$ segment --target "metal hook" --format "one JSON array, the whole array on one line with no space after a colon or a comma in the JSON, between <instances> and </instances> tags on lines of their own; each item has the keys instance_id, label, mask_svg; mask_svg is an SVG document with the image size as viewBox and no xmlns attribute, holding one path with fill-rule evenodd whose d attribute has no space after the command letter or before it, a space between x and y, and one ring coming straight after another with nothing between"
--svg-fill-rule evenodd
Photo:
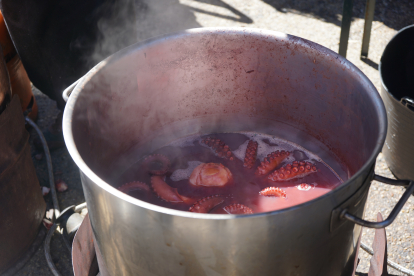
<instances>
[{"instance_id":1,"label":"metal hook","mask_svg":"<svg viewBox=\"0 0 414 276\"><path fill-rule=\"evenodd\" d=\"M401 103L405 106L414 111L414 100L412 98L408 97L404 97L401 99Z\"/></svg>"}]
</instances>

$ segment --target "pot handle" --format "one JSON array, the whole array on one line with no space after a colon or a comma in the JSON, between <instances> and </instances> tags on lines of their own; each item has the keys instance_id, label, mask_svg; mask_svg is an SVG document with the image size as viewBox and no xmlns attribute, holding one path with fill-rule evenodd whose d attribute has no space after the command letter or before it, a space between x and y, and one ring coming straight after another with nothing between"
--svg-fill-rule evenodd
<instances>
[{"instance_id":1,"label":"pot handle","mask_svg":"<svg viewBox=\"0 0 414 276\"><path fill-rule=\"evenodd\" d=\"M375 174L373 180L396 186L402 186L406 187L406 190L401 197L389 215L388 218L380 222L372 222L364 220L349 213L347 209L343 209L340 213L340 219L346 219L354 223L365 227L372 228L384 228L390 225L395 219L410 196L414 191L414 181L406 180L395 180L380 176Z\"/></svg>"},{"instance_id":2,"label":"pot handle","mask_svg":"<svg viewBox=\"0 0 414 276\"><path fill-rule=\"evenodd\" d=\"M65 89L62 94L62 98L63 98L65 102L67 102L71 93L72 93L77 84L83 79L83 77L79 79Z\"/></svg>"}]
</instances>

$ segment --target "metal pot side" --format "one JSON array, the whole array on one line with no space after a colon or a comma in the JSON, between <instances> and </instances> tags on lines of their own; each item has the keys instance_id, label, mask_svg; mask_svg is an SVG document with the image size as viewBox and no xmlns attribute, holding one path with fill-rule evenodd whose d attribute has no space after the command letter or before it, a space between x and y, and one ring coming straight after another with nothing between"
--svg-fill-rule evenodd
<instances>
[{"instance_id":1,"label":"metal pot side","mask_svg":"<svg viewBox=\"0 0 414 276\"><path fill-rule=\"evenodd\" d=\"M386 139L382 151L387 164L394 175L399 179L414 179L414 113L414 25L406 27L398 32L389 43L385 49L379 65L379 69L382 85L380 93L385 105L389 124Z\"/></svg>"},{"instance_id":2,"label":"metal pot side","mask_svg":"<svg viewBox=\"0 0 414 276\"><path fill-rule=\"evenodd\" d=\"M353 266L355 249L361 228L347 221L331 231L330 227L332 210L346 200L351 199L354 214L362 216L375 161L385 139L386 117L382 102L372 83L350 62L324 47L300 38L270 31L250 29L226 29L207 28L191 30L154 39L125 49L99 64L78 83L68 101L63 119L65 141L71 155L79 167L94 234L109 273L115 275L339 275ZM196 214L163 208L129 197L109 185L119 174L143 155L177 138L193 134L205 134L225 131L256 131L279 136L299 143L310 150L317 143L320 156L331 156L346 166L345 183L328 194L306 203L279 211L243 216ZM284 129L296 130L295 136L283 137ZM315 140L308 143L302 139L304 133L310 134Z\"/></svg>"},{"instance_id":3,"label":"metal pot side","mask_svg":"<svg viewBox=\"0 0 414 276\"><path fill-rule=\"evenodd\" d=\"M410 110L408 107L404 106L392 96L389 93L383 86L381 89L381 95L386 107L389 125L387 134L384 146L382 150L385 160L391 171L398 179L414 179L414 158L413 160L414 152L414 111Z\"/></svg>"}]
</instances>

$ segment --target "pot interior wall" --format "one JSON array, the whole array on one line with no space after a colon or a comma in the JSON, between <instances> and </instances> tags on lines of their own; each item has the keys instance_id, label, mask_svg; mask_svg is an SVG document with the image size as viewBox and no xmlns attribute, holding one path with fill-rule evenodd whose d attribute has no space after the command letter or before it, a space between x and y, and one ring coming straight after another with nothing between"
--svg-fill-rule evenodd
<instances>
[{"instance_id":1,"label":"pot interior wall","mask_svg":"<svg viewBox=\"0 0 414 276\"><path fill-rule=\"evenodd\" d=\"M94 73L89 75L81 85L82 93L78 94L74 107L72 128L76 146L85 163L99 176L108 182L117 177L125 168L138 160L143 155L175 139L192 134L206 134L214 132L254 131L277 135L301 144L311 150L314 142L322 144L323 154L331 154L346 167L347 178L356 173L370 157L380 140L382 130L376 92L372 84L354 66L331 51L318 45L302 39L274 32L239 30L213 31L197 29L130 47L103 62ZM314 141L309 141L309 148L304 144L303 133L310 135ZM288 137L283 137L284 129L290 129Z\"/></svg>"},{"instance_id":2,"label":"pot interior wall","mask_svg":"<svg viewBox=\"0 0 414 276\"><path fill-rule=\"evenodd\" d=\"M414 99L414 25L406 27L398 32L389 43L385 49L380 61L380 76L386 91L394 97L398 102L404 97L409 97Z\"/></svg>"}]
</instances>

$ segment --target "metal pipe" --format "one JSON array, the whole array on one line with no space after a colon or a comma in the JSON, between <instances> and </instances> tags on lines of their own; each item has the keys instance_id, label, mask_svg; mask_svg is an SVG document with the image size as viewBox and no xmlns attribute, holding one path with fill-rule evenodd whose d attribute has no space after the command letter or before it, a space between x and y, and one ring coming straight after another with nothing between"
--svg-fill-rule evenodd
<instances>
[{"instance_id":1,"label":"metal pipe","mask_svg":"<svg viewBox=\"0 0 414 276\"><path fill-rule=\"evenodd\" d=\"M55 219L60 216L60 210L54 180L52 161L49 149L45 138L42 132L39 128L30 118L26 117L25 119L27 123L35 129L41 140L44 151L46 158L48 173L48 175L51 192L54 209ZM45 246L45 256L49 267L52 272L55 276L60 275L53 262L50 253L50 241L53 234L57 227L57 224L54 224L48 233L46 238L44 248ZM81 204L80 204L75 207L75 212L79 211L86 207L86 202ZM62 235L65 244L69 251L71 251L71 247L68 241L64 235Z\"/></svg>"},{"instance_id":2,"label":"metal pipe","mask_svg":"<svg viewBox=\"0 0 414 276\"><path fill-rule=\"evenodd\" d=\"M62 232L61 235L67 249L68 249L69 253L73 252L72 251L72 249L68 238L66 234L65 236L65 229L60 228Z\"/></svg>"},{"instance_id":3,"label":"metal pipe","mask_svg":"<svg viewBox=\"0 0 414 276\"><path fill-rule=\"evenodd\" d=\"M85 202L83 203L82 203L76 206L74 210L75 212L79 212L83 209L87 207L87 203Z\"/></svg>"},{"instance_id":4,"label":"metal pipe","mask_svg":"<svg viewBox=\"0 0 414 276\"><path fill-rule=\"evenodd\" d=\"M391 261L387 259L387 265L401 272L411 276L414 276L414 272L401 266L398 264ZM367 245L361 242L360 247L364 250L371 255L374 255L374 253L372 249Z\"/></svg>"},{"instance_id":5,"label":"metal pipe","mask_svg":"<svg viewBox=\"0 0 414 276\"><path fill-rule=\"evenodd\" d=\"M35 129L41 141L44 151L46 158L48 173L48 175L51 192L54 209L55 219L60 216L60 208L58 202L57 194L55 186L54 179L52 161L49 149L45 138L42 132L39 128L31 119L26 116L25 119L28 124ZM55 276L59 276L61 275L58 271L52 260L50 252L50 242L54 232L55 232L58 226L55 222L50 229L46 237L45 244L44 243L45 257L48 265L51 271ZM75 207L75 212L78 212L87 206L85 201L84 203L80 204ZM71 247L65 235L62 235L65 244L69 251L71 251Z\"/></svg>"},{"instance_id":6,"label":"metal pipe","mask_svg":"<svg viewBox=\"0 0 414 276\"><path fill-rule=\"evenodd\" d=\"M52 198L54 209L55 218L59 217L60 213L60 210L58 202L56 190L54 180L52 161L49 149L45 138L42 132L39 128L30 118L26 117L25 118L26 122L32 127L36 130L37 134L38 134L42 144L46 158L47 165L48 171L48 175Z\"/></svg>"},{"instance_id":7,"label":"metal pipe","mask_svg":"<svg viewBox=\"0 0 414 276\"><path fill-rule=\"evenodd\" d=\"M49 267L54 276L61 276L61 275L54 264L51 257L50 252L50 246L51 238L53 235L53 234L57 228L57 224L53 224L48 233L46 237L45 242L44 248L46 260Z\"/></svg>"},{"instance_id":8,"label":"metal pipe","mask_svg":"<svg viewBox=\"0 0 414 276\"><path fill-rule=\"evenodd\" d=\"M410 182L410 180L394 179L392 179L375 174L373 180L380 182L382 182L391 185L398 186L402 186L406 188L409 186Z\"/></svg>"},{"instance_id":9,"label":"metal pipe","mask_svg":"<svg viewBox=\"0 0 414 276\"><path fill-rule=\"evenodd\" d=\"M338 54L346 58L348 43L349 36L352 18L353 0L344 0L343 6L343 10L341 26L339 49Z\"/></svg>"},{"instance_id":10,"label":"metal pipe","mask_svg":"<svg viewBox=\"0 0 414 276\"><path fill-rule=\"evenodd\" d=\"M26 116L25 119L27 123L35 129L38 134L42 144L46 158L48 173L49 182L51 191L53 204L54 208L55 219L59 217L60 212L54 180L52 161L49 149L45 138L42 132L39 128L31 119ZM57 224L53 224L48 233L46 237L44 246L45 256L48 265L52 273L56 276L61 276L53 262L50 253L50 242L53 235L58 226Z\"/></svg>"},{"instance_id":11,"label":"metal pipe","mask_svg":"<svg viewBox=\"0 0 414 276\"><path fill-rule=\"evenodd\" d=\"M375 5L375 0L367 0L366 4L365 15L365 19L363 36L361 52L361 58L368 58L368 54L370 39L372 24L374 15Z\"/></svg>"}]
</instances>

